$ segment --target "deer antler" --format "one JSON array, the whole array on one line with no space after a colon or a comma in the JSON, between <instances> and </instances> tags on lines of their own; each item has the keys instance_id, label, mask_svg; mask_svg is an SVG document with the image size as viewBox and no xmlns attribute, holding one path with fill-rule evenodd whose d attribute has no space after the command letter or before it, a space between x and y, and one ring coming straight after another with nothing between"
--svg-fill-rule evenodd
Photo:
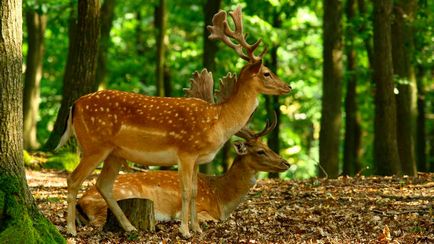
<instances>
[{"instance_id":1,"label":"deer antler","mask_svg":"<svg viewBox=\"0 0 434 244\"><path fill-rule=\"evenodd\" d=\"M220 90L216 91L216 97L217 103L222 103L226 101L232 94L236 84L237 80L236 74L233 74L229 72L227 75L220 79Z\"/></svg>"},{"instance_id":2,"label":"deer antler","mask_svg":"<svg viewBox=\"0 0 434 244\"><path fill-rule=\"evenodd\" d=\"M193 97L202 99L210 103L214 104L213 89L213 85L214 83L212 75L212 72L208 72L207 69L203 69L200 73L196 71L193 73L193 77L194 78L190 79L191 85L192 86L188 89L189 88L184 88L187 97Z\"/></svg>"},{"instance_id":3,"label":"deer antler","mask_svg":"<svg viewBox=\"0 0 434 244\"><path fill-rule=\"evenodd\" d=\"M277 123L277 116L275 112L274 111L272 120L271 122L267 119L265 128L260 132L259 133L255 133L249 129L248 130L247 125L243 127L240 131L235 134L237 136L242 138L246 140L253 139L257 139L264 136L268 134L276 127Z\"/></svg>"},{"instance_id":4,"label":"deer antler","mask_svg":"<svg viewBox=\"0 0 434 244\"><path fill-rule=\"evenodd\" d=\"M227 22L227 15L225 11L221 10L216 14L214 16L212 20L212 26L207 26L207 28L211 33L209 37L212 40L218 39L224 42L228 46L235 50L240 57L245 60L251 63L254 63L261 60L267 49L265 48L263 52L259 56L255 56L254 52L261 42L261 38L255 43L251 45L247 43L246 38L248 36L243 34L242 13L240 5L234 11L229 13L234 22L235 28L234 32L230 27ZM232 42L230 38L236 40L239 44ZM247 54L243 53L243 48L246 50Z\"/></svg>"}]
</instances>

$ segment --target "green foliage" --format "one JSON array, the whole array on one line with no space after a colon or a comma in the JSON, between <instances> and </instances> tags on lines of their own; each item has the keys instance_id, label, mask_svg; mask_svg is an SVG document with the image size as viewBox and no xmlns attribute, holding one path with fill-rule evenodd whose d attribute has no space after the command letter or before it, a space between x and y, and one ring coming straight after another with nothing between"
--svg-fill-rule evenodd
<instances>
[{"instance_id":1,"label":"green foliage","mask_svg":"<svg viewBox=\"0 0 434 244\"><path fill-rule=\"evenodd\" d=\"M63 151L59 153L54 155L53 156L48 158L47 162L42 165L45 168L61 170L65 170L69 172L72 172L75 168L79 162L79 156L75 153L70 152L66 151Z\"/></svg>"}]
</instances>

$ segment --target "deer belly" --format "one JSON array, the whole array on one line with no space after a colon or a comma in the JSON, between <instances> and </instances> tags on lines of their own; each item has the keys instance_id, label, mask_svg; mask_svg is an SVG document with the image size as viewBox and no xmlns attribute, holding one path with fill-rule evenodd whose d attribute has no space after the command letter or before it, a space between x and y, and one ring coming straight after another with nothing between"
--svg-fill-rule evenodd
<instances>
[{"instance_id":1,"label":"deer belly","mask_svg":"<svg viewBox=\"0 0 434 244\"><path fill-rule=\"evenodd\" d=\"M136 163L147 165L164 166L169 166L177 164L178 158L176 151L173 149L169 148L165 150L155 151L144 151L135 149L119 147L113 151L115 155Z\"/></svg>"}]
</instances>

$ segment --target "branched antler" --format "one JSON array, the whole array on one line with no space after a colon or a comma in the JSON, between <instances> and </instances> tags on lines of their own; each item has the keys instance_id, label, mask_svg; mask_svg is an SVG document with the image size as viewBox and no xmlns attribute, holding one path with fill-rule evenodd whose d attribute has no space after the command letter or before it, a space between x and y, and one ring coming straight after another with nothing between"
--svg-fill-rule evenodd
<instances>
[{"instance_id":1,"label":"branched antler","mask_svg":"<svg viewBox=\"0 0 434 244\"><path fill-rule=\"evenodd\" d=\"M213 90L214 80L213 82L212 72L208 72L207 69L203 69L200 73L196 71L193 73L193 77L194 78L190 79L191 85L192 86L188 89L189 88L184 88L187 97L193 97L202 99L210 103L214 103Z\"/></svg>"},{"instance_id":2,"label":"branched antler","mask_svg":"<svg viewBox=\"0 0 434 244\"><path fill-rule=\"evenodd\" d=\"M229 13L234 22L235 28L234 32L230 27L227 22L227 15L225 11L221 10L216 14L214 16L212 20L212 26L206 26L211 33L209 38L213 40L218 39L224 42L228 46L235 50L240 57L245 60L251 63L254 63L261 60L266 51L266 47L264 50L259 56L254 55L254 52L257 48L261 42L261 38L253 44L248 44L246 40L247 34L243 35L242 13L241 8L239 5L234 11ZM236 44L229 38L232 38L240 44ZM246 50L247 54L244 53L243 48Z\"/></svg>"},{"instance_id":3,"label":"branched antler","mask_svg":"<svg viewBox=\"0 0 434 244\"><path fill-rule=\"evenodd\" d=\"M227 75L220 79L220 90L216 91L216 97L217 103L222 103L226 101L232 94L234 90L237 80L237 79L236 75L229 72Z\"/></svg>"},{"instance_id":4,"label":"branched antler","mask_svg":"<svg viewBox=\"0 0 434 244\"><path fill-rule=\"evenodd\" d=\"M235 135L242 138L246 140L253 139L257 139L264 136L268 134L276 127L277 123L277 116L275 112L274 111L272 120L271 122L267 119L265 128L260 132L259 133L255 133L249 129L245 126L238 132Z\"/></svg>"}]
</instances>

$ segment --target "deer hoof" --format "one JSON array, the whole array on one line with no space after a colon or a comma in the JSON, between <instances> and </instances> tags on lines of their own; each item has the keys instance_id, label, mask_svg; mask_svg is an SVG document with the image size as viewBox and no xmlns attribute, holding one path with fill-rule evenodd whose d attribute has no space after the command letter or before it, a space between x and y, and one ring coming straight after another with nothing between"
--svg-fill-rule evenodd
<instances>
[{"instance_id":1,"label":"deer hoof","mask_svg":"<svg viewBox=\"0 0 434 244\"><path fill-rule=\"evenodd\" d=\"M77 234L75 224L74 226L70 225L67 225L67 233L73 236L76 236Z\"/></svg>"},{"instance_id":2,"label":"deer hoof","mask_svg":"<svg viewBox=\"0 0 434 244\"><path fill-rule=\"evenodd\" d=\"M192 226L192 230L195 232L200 234L203 233L203 232L199 224L196 224Z\"/></svg>"},{"instance_id":3,"label":"deer hoof","mask_svg":"<svg viewBox=\"0 0 434 244\"><path fill-rule=\"evenodd\" d=\"M180 232L183 237L183 238L188 239L192 237L192 236L189 231L188 227L189 226L185 227L181 225L181 227L179 229Z\"/></svg>"}]
</instances>

